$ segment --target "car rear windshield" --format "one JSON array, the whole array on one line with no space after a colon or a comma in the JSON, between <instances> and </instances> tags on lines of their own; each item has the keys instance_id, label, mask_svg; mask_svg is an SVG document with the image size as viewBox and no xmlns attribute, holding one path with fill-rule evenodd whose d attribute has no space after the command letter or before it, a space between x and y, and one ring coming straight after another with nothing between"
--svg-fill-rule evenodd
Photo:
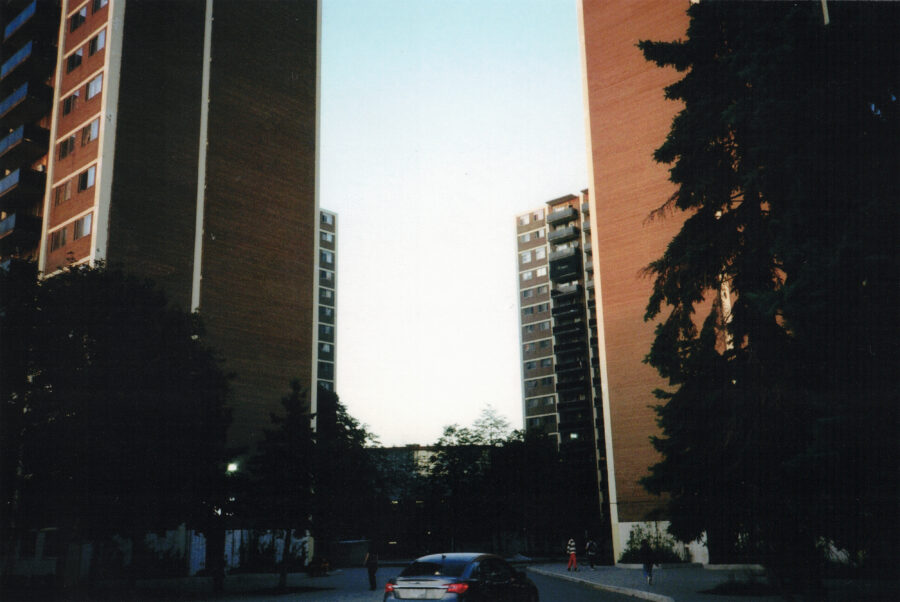
<instances>
[{"instance_id":1,"label":"car rear windshield","mask_svg":"<svg viewBox=\"0 0 900 602\"><path fill-rule=\"evenodd\" d=\"M426 562L416 561L403 570L400 576L405 577L440 576L449 577L459 577L462 573L468 561L447 559L442 562Z\"/></svg>"}]
</instances>

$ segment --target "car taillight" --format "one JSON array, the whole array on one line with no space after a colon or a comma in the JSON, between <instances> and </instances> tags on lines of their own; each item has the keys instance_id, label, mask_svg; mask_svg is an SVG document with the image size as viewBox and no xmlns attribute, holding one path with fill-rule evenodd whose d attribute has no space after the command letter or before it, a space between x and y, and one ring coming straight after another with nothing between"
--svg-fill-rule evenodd
<instances>
[{"instance_id":1,"label":"car taillight","mask_svg":"<svg viewBox=\"0 0 900 602\"><path fill-rule=\"evenodd\" d=\"M469 585L465 583L454 583L447 586L447 593L454 593L459 594L463 593L467 591L469 587Z\"/></svg>"},{"instance_id":2,"label":"car taillight","mask_svg":"<svg viewBox=\"0 0 900 602\"><path fill-rule=\"evenodd\" d=\"M389 593L394 591L394 584L390 583L386 583L385 588L385 593Z\"/></svg>"}]
</instances>

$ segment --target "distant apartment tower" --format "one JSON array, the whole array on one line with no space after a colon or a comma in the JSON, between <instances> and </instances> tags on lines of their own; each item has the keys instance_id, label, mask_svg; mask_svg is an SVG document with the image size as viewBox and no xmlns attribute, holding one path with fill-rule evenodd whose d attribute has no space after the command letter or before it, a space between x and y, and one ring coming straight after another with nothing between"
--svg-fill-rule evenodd
<instances>
[{"instance_id":1,"label":"distant apartment tower","mask_svg":"<svg viewBox=\"0 0 900 602\"><path fill-rule=\"evenodd\" d=\"M46 180L53 94L61 3L47 0L0 0L0 30L2 34L2 50L0 54L0 161L0 265L5 266L11 258L37 259L41 230L41 219Z\"/></svg>"},{"instance_id":2,"label":"distant apartment tower","mask_svg":"<svg viewBox=\"0 0 900 602\"><path fill-rule=\"evenodd\" d=\"M238 0L62 0L53 88L39 265L46 276L67 265L100 262L149 277L165 290L173 304L187 310L199 310L205 322L207 342L224 356L226 370L233 373L231 445L244 446L257 442L294 378L311 390L310 404L315 407L317 271L319 220L316 191L318 74L320 3L316 0L280 0L245 2Z\"/></svg>"},{"instance_id":3,"label":"distant apartment tower","mask_svg":"<svg viewBox=\"0 0 900 602\"><path fill-rule=\"evenodd\" d=\"M588 195L586 191L578 195L569 195L547 202L545 206L517 216L518 281L520 318L520 343L524 422L526 431L544 433L556 438L561 453L567 461L583 467L589 494L596 496L601 522L605 522L606 508L605 449L601 402L590 231Z\"/></svg>"},{"instance_id":4,"label":"distant apartment tower","mask_svg":"<svg viewBox=\"0 0 900 602\"><path fill-rule=\"evenodd\" d=\"M318 241L318 264L319 288L318 292L317 381L319 387L331 391L335 391L336 325L336 278L337 261L336 257L337 247L337 213L320 209L320 231Z\"/></svg>"}]
</instances>

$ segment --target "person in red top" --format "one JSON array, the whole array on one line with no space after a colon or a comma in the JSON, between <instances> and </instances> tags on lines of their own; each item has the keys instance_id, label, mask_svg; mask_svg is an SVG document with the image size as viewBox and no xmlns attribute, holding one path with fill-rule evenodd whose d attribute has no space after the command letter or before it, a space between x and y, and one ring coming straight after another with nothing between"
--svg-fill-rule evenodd
<instances>
[{"instance_id":1,"label":"person in red top","mask_svg":"<svg viewBox=\"0 0 900 602\"><path fill-rule=\"evenodd\" d=\"M566 547L566 551L569 556L567 568L567 571L573 571L577 572L577 564L576 553L577 547L574 538L570 538L568 542Z\"/></svg>"}]
</instances>

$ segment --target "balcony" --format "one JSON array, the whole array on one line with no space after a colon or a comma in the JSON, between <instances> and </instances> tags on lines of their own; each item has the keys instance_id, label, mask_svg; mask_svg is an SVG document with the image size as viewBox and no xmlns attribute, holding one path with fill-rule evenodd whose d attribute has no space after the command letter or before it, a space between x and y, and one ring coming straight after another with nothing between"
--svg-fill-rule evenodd
<instances>
[{"instance_id":1,"label":"balcony","mask_svg":"<svg viewBox=\"0 0 900 602\"><path fill-rule=\"evenodd\" d=\"M6 96L19 86L28 81L43 81L49 76L55 63L56 55L55 49L46 47L34 41L29 41L0 66L0 96Z\"/></svg>"},{"instance_id":2,"label":"balcony","mask_svg":"<svg viewBox=\"0 0 900 602\"><path fill-rule=\"evenodd\" d=\"M59 24L59 7L54 3L34 0L26 5L18 14L9 21L4 29L2 43L8 49L20 46L30 38L36 37L42 38L46 35L53 35Z\"/></svg>"},{"instance_id":3,"label":"balcony","mask_svg":"<svg viewBox=\"0 0 900 602\"><path fill-rule=\"evenodd\" d=\"M551 311L551 315L555 318L575 317L579 315L584 311L583 306L579 303L568 303L561 305L554 305Z\"/></svg>"},{"instance_id":4,"label":"balcony","mask_svg":"<svg viewBox=\"0 0 900 602\"><path fill-rule=\"evenodd\" d=\"M565 207L567 208L554 210L549 213L546 218L547 224L551 225L565 223L573 220L577 217L577 213L575 209L571 207Z\"/></svg>"},{"instance_id":5,"label":"balcony","mask_svg":"<svg viewBox=\"0 0 900 602\"><path fill-rule=\"evenodd\" d=\"M582 228L585 233L589 233L591 232L591 228L590 223L589 221L583 221L582 224Z\"/></svg>"},{"instance_id":6,"label":"balcony","mask_svg":"<svg viewBox=\"0 0 900 602\"><path fill-rule=\"evenodd\" d=\"M28 169L17 169L0 180L0 206L8 212L25 207L39 206L43 196L46 176L43 172L39 172Z\"/></svg>"},{"instance_id":7,"label":"balcony","mask_svg":"<svg viewBox=\"0 0 900 602\"><path fill-rule=\"evenodd\" d=\"M48 131L30 124L19 127L0 140L0 172L24 165L28 165L36 161L48 151L49 137Z\"/></svg>"},{"instance_id":8,"label":"balcony","mask_svg":"<svg viewBox=\"0 0 900 602\"><path fill-rule=\"evenodd\" d=\"M33 249L37 244L41 228L41 220L35 216L13 213L0 222L0 254L5 256L26 250Z\"/></svg>"},{"instance_id":9,"label":"balcony","mask_svg":"<svg viewBox=\"0 0 900 602\"><path fill-rule=\"evenodd\" d=\"M552 251L549 255L549 261L551 262L561 260L575 255L577 251L577 247L568 247Z\"/></svg>"},{"instance_id":10,"label":"balcony","mask_svg":"<svg viewBox=\"0 0 900 602\"><path fill-rule=\"evenodd\" d=\"M577 239L579 234L579 229L575 226L566 226L568 227L558 228L549 232L548 237L548 242L555 244Z\"/></svg>"},{"instance_id":11,"label":"balcony","mask_svg":"<svg viewBox=\"0 0 900 602\"><path fill-rule=\"evenodd\" d=\"M550 279L555 282L564 281L566 282L577 279L581 274L582 259L580 254L574 254L566 258L557 260L550 263Z\"/></svg>"},{"instance_id":12,"label":"balcony","mask_svg":"<svg viewBox=\"0 0 900 602\"><path fill-rule=\"evenodd\" d=\"M581 204L581 210L583 214L588 215L590 209L588 201Z\"/></svg>"},{"instance_id":13,"label":"balcony","mask_svg":"<svg viewBox=\"0 0 900 602\"><path fill-rule=\"evenodd\" d=\"M48 112L51 104L52 90L44 84L34 84L29 82L22 85L0 102L0 131L11 128L16 125L35 121Z\"/></svg>"},{"instance_id":14,"label":"balcony","mask_svg":"<svg viewBox=\"0 0 900 602\"><path fill-rule=\"evenodd\" d=\"M582 293L583 290L580 284L576 283L568 283L551 287L551 296L556 300L568 296Z\"/></svg>"}]
</instances>

